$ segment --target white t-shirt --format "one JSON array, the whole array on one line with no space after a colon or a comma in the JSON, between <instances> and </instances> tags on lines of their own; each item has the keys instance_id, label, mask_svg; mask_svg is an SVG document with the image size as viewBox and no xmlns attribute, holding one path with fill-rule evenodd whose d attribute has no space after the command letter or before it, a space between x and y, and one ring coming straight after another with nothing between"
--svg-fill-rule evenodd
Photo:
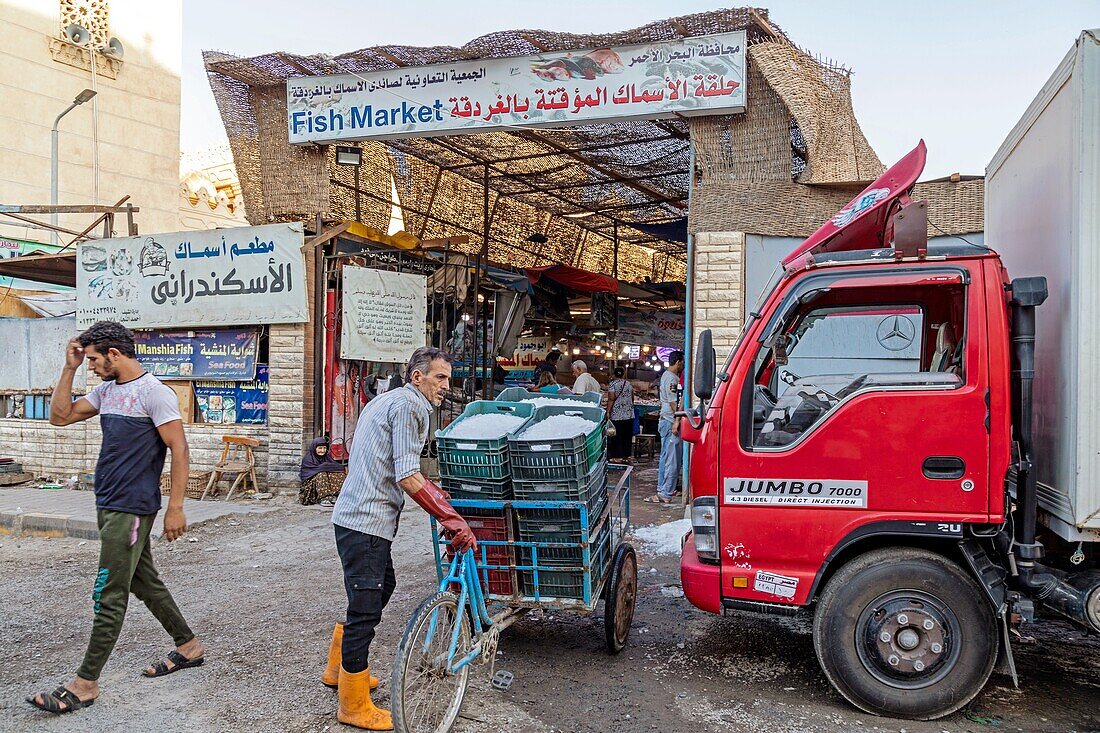
<instances>
[{"instance_id":1,"label":"white t-shirt","mask_svg":"<svg viewBox=\"0 0 1100 733\"><path fill-rule=\"evenodd\" d=\"M572 389L575 394L582 395L588 392L593 392L600 393L601 389L597 380L589 372L583 372L576 380Z\"/></svg>"}]
</instances>

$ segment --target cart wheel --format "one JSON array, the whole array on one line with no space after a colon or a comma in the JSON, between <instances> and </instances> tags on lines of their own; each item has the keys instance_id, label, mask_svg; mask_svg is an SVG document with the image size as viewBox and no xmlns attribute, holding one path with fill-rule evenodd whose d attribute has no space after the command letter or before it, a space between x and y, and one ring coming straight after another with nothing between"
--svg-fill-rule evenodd
<instances>
[{"instance_id":1,"label":"cart wheel","mask_svg":"<svg viewBox=\"0 0 1100 733\"><path fill-rule=\"evenodd\" d=\"M616 550L606 592L604 615L607 648L611 654L618 654L625 647L634 613L637 588L637 563L635 549L629 544L623 543Z\"/></svg>"},{"instance_id":2,"label":"cart wheel","mask_svg":"<svg viewBox=\"0 0 1100 733\"><path fill-rule=\"evenodd\" d=\"M421 603L408 622L396 653L391 676L391 695L392 715L396 733L448 733L460 711L467 684L469 664L456 673L447 672L448 663L465 656L471 646L470 618L458 606L458 600L454 593L440 592ZM456 624L460 627L454 660L449 657L449 651Z\"/></svg>"}]
</instances>

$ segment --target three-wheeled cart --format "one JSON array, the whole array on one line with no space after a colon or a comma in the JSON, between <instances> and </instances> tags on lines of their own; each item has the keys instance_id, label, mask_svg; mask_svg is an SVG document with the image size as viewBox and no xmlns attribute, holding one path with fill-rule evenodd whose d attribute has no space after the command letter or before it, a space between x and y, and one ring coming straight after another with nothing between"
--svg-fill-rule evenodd
<instances>
[{"instance_id":1,"label":"three-wheeled cart","mask_svg":"<svg viewBox=\"0 0 1100 733\"><path fill-rule=\"evenodd\" d=\"M454 556L432 519L432 532L439 583L438 592L424 600L410 618L395 655L391 678L391 708L397 733L447 733L459 714L472 662L493 662L501 633L532 608L592 612L601 598L604 602L605 637L609 653L616 654L625 647L633 617L637 587L637 562L634 548L623 540L629 524L631 467L608 464L606 501L594 506L585 501L549 501L452 499L452 503L466 518L480 538L477 549Z\"/></svg>"}]
</instances>

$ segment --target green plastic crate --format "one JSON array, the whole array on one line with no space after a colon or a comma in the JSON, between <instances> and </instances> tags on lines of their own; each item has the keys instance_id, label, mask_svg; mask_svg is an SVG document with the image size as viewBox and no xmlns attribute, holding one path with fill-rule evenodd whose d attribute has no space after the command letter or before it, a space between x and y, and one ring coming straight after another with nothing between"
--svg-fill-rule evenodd
<instances>
[{"instance_id":1,"label":"green plastic crate","mask_svg":"<svg viewBox=\"0 0 1100 733\"><path fill-rule=\"evenodd\" d=\"M436 432L437 453L441 477L452 479L478 479L497 482L511 478L509 467L508 435L493 439L453 438L449 435L463 419L476 415L489 414L500 414L515 415L526 419L515 431L521 430L529 423L535 411L533 405L495 401L477 401L469 404L458 418L445 428Z\"/></svg>"},{"instance_id":2,"label":"green plastic crate","mask_svg":"<svg viewBox=\"0 0 1100 733\"><path fill-rule=\"evenodd\" d=\"M516 499L530 501L585 501L591 503L606 488L607 476L607 464L604 460L599 463L582 479L534 478L519 478L519 466L513 466L513 474L514 494ZM537 475L541 470L551 474L560 470L557 466L546 469L524 469L524 475Z\"/></svg>"},{"instance_id":3,"label":"green plastic crate","mask_svg":"<svg viewBox=\"0 0 1100 733\"><path fill-rule=\"evenodd\" d=\"M593 468L606 458L606 413L602 408L591 406L548 406L538 408L529 422L508 438L508 449L515 477L527 480L583 480ZM557 415L575 415L597 423L597 427L587 434L565 438L526 440L522 434L524 430L548 418Z\"/></svg>"},{"instance_id":4,"label":"green plastic crate","mask_svg":"<svg viewBox=\"0 0 1100 733\"><path fill-rule=\"evenodd\" d=\"M582 599L584 594L585 570L568 571L554 570L543 570L542 567L567 566L582 566L581 550L570 548L540 550L538 554L538 582L537 587L540 597ZM607 523L590 546L590 555L591 563L589 573L594 592L610 560L611 548L610 523ZM536 588L534 571L518 571L521 591L525 596L534 596ZM520 564L530 564L530 550L520 549Z\"/></svg>"}]
</instances>

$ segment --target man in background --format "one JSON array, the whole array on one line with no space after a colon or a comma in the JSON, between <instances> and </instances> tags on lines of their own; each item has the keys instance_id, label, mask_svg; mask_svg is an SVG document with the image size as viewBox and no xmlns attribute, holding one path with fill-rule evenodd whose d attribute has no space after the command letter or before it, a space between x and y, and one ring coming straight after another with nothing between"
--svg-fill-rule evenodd
<instances>
[{"instance_id":1,"label":"man in background","mask_svg":"<svg viewBox=\"0 0 1100 733\"><path fill-rule=\"evenodd\" d=\"M661 440L661 452L659 461L657 494L643 500L648 503L671 504L680 475L680 468L682 452L682 441L679 435L680 419L675 413L679 410L679 378L684 368L684 352L676 351L669 356L668 368L661 375L659 393L660 408L658 430Z\"/></svg>"},{"instance_id":2,"label":"man in background","mask_svg":"<svg viewBox=\"0 0 1100 733\"><path fill-rule=\"evenodd\" d=\"M536 366L533 380L537 383L540 377L543 372L549 372L556 376L558 369L558 363L562 354L559 350L553 349L547 353L545 360Z\"/></svg>"},{"instance_id":3,"label":"man in background","mask_svg":"<svg viewBox=\"0 0 1100 733\"><path fill-rule=\"evenodd\" d=\"M572 388L572 392L578 395L582 395L588 392L592 392L601 393L601 388L598 382L588 371L587 365L584 361L578 360L573 362L572 367L572 372L575 378L574 386Z\"/></svg>"},{"instance_id":4,"label":"man in background","mask_svg":"<svg viewBox=\"0 0 1100 733\"><path fill-rule=\"evenodd\" d=\"M99 567L93 591L94 617L91 636L83 662L74 679L50 693L40 693L26 700L46 712L65 714L91 705L99 695L98 680L121 631L131 592L145 603L173 640L176 647L164 660L142 671L146 677L158 677L203 664L205 651L187 624L152 562L150 533L161 504L160 481L167 450L172 452L171 491L164 519L164 536L170 543L187 531L183 504L189 472L188 448L175 392L145 371L137 360L133 334L118 322L100 321L68 343L64 367L51 398L50 423L62 427L100 415L103 438L95 473L95 494L101 545ZM104 381L74 403L72 397L73 377L86 357L89 369Z\"/></svg>"}]
</instances>

